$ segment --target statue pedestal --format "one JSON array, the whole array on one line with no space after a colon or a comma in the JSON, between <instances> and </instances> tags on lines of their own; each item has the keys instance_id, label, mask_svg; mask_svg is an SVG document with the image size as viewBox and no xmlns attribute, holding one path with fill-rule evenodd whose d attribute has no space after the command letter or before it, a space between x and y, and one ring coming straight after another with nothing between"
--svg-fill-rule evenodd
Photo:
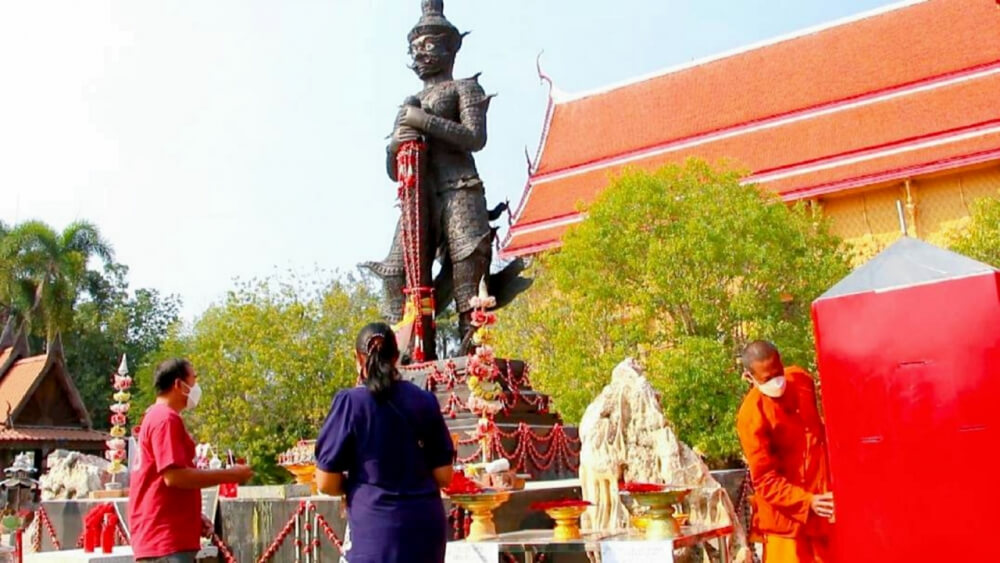
<instances>
[{"instance_id":1,"label":"statue pedestal","mask_svg":"<svg viewBox=\"0 0 1000 563\"><path fill-rule=\"evenodd\" d=\"M485 443L489 458L507 457L516 473L530 475L532 481L557 480L577 477L579 461L579 441L576 428L564 426L558 415L549 411L548 397L533 390L530 383L527 364L519 360L496 358L497 375L495 379L504 408L493 417L495 432ZM400 366L402 378L435 394L452 435L457 437L458 463L483 462L483 440L476 438L480 425L480 415L469 408L470 393L467 356L461 356L438 361Z\"/></svg>"}]
</instances>

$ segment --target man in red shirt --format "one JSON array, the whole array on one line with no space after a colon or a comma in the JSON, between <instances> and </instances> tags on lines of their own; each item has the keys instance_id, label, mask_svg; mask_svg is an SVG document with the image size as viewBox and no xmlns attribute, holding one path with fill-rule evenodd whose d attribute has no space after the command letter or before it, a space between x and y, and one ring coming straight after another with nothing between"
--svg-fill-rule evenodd
<instances>
[{"instance_id":1,"label":"man in red shirt","mask_svg":"<svg viewBox=\"0 0 1000 563\"><path fill-rule=\"evenodd\" d=\"M140 426L137 443L139 452L130 477L129 518L133 552L136 560L160 563L194 563L196 554L199 550L202 525L200 489L233 482L244 484L252 475L252 470L244 465L220 470L200 470L194 467L195 443L188 433L179 412L186 408L194 408L200 399L201 392L193 366L185 359L171 359L159 364L154 375L154 384L157 394L156 402L147 409Z\"/></svg>"}]
</instances>

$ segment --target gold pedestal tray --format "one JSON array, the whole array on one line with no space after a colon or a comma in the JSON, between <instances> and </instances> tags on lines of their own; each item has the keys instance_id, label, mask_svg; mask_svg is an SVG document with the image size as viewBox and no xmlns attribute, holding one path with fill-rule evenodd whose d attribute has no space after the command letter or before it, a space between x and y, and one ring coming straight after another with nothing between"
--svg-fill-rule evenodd
<instances>
[{"instance_id":1,"label":"gold pedestal tray","mask_svg":"<svg viewBox=\"0 0 1000 563\"><path fill-rule=\"evenodd\" d=\"M285 465L284 468L295 476L296 483L310 486L311 491L314 496L317 492L317 486L315 482L315 464L310 463L308 464L299 464Z\"/></svg>"},{"instance_id":2,"label":"gold pedestal tray","mask_svg":"<svg viewBox=\"0 0 1000 563\"><path fill-rule=\"evenodd\" d=\"M662 491L634 493L621 493L623 503L632 515L632 523L644 533L644 537L649 540L667 539L675 537L680 534L680 524L679 519L674 517L674 505L681 503L691 491L691 489L666 489ZM630 502L626 502L626 496Z\"/></svg>"},{"instance_id":3,"label":"gold pedestal tray","mask_svg":"<svg viewBox=\"0 0 1000 563\"><path fill-rule=\"evenodd\" d=\"M570 506L549 508L545 510L546 514L554 520L556 525L553 531L553 537L554 541L562 541L577 540L582 538L580 527L580 517L586 510L588 506L580 505L578 506Z\"/></svg>"},{"instance_id":4,"label":"gold pedestal tray","mask_svg":"<svg viewBox=\"0 0 1000 563\"><path fill-rule=\"evenodd\" d=\"M488 492L473 494L450 495L451 501L471 513L472 521L466 541L474 542L496 537L497 535L492 511L510 499L510 493L506 491L499 492Z\"/></svg>"}]
</instances>

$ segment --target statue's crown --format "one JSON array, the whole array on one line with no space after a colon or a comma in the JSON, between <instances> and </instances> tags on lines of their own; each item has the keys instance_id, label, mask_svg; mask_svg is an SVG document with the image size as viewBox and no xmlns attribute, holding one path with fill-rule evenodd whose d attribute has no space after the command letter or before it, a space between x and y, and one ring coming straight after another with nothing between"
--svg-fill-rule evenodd
<instances>
[{"instance_id":1,"label":"statue's crown","mask_svg":"<svg viewBox=\"0 0 1000 563\"><path fill-rule=\"evenodd\" d=\"M462 34L458 31L456 27L448 21L443 12L443 0L422 0L421 5L422 14L420 18L408 34L408 41L413 41L417 36L428 34L448 34L452 39L457 41L456 49L460 46Z\"/></svg>"},{"instance_id":2,"label":"statue's crown","mask_svg":"<svg viewBox=\"0 0 1000 563\"><path fill-rule=\"evenodd\" d=\"M423 0L421 5L423 15L437 15L443 17L443 0Z\"/></svg>"}]
</instances>

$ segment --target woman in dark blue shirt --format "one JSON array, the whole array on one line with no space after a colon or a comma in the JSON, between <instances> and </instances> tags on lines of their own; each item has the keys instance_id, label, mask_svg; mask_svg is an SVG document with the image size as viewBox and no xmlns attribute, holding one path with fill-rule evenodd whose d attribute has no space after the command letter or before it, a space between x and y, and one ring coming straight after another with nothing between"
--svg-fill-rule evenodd
<instances>
[{"instance_id":1,"label":"woman in dark blue shirt","mask_svg":"<svg viewBox=\"0 0 1000 563\"><path fill-rule=\"evenodd\" d=\"M330 495L346 495L350 541L345 543L344 558L350 563L440 563L444 561L448 527L439 490L451 481L454 447L435 395L400 379L396 366L400 354L391 327L383 323L372 323L362 329L356 341L357 366L365 386L338 391L316 442L316 479L319 490Z\"/></svg>"}]
</instances>

